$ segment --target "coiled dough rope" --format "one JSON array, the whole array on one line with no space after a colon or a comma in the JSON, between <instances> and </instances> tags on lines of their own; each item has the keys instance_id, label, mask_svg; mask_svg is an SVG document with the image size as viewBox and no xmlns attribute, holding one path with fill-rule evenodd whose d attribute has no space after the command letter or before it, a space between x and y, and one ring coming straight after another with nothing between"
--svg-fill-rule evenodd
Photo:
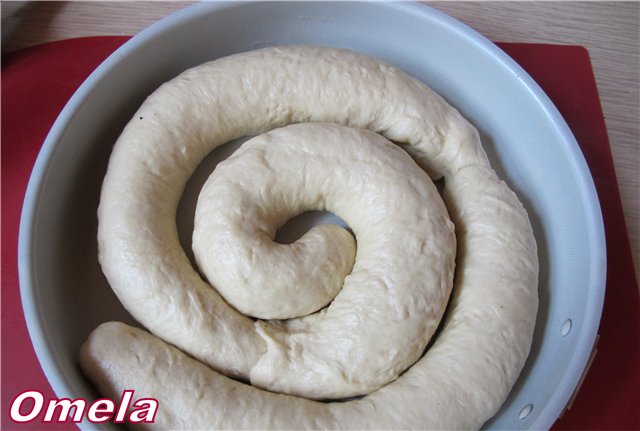
<instances>
[{"instance_id":1,"label":"coiled dough rope","mask_svg":"<svg viewBox=\"0 0 640 431\"><path fill-rule=\"evenodd\" d=\"M477 427L490 417L503 401L528 355L537 307L537 268L536 249L528 218L517 198L490 168L474 128L428 87L392 67L352 52L316 47L269 48L224 58L187 71L155 92L144 103L115 146L105 180L99 212L100 262L115 292L136 319L161 338L194 356L195 360L139 330L110 322L96 329L82 351L82 366L101 391L110 394L130 385L162 399L161 405L171 410L160 414L162 425L174 428L247 427L252 428ZM400 143L433 178L445 177L444 199L456 229L458 248L455 286L444 328L425 355L396 380L392 381L419 357L439 321L450 284L450 226L437 215L427 219L436 244L447 244L438 253L428 252L433 265L412 262L410 253L403 254L410 270L429 267L429 295L436 303L404 303L400 313L412 321L413 309L427 310L423 323L403 334L404 324L378 335L379 343L406 338L411 348L394 347L378 349L400 359L393 366L349 348L351 341L319 353L301 366L288 360L300 355L305 346L294 341L305 321L319 322L338 301L319 313L286 323L253 321L232 309L197 275L180 247L175 226L175 210L185 183L202 158L215 146L241 136L259 133L289 123L311 122L337 123L356 128L368 128ZM230 376L249 378L258 385L311 398L338 397L368 392L384 386L362 399L339 403L320 403L301 398L261 391L217 374L198 361ZM284 218L300 208L293 205L276 218ZM376 313L364 310L364 319L376 319ZM312 343L322 343L325 338L310 335ZM377 362L371 372L367 360ZM206 402L208 414L199 410Z\"/></svg>"},{"instance_id":2,"label":"coiled dough rope","mask_svg":"<svg viewBox=\"0 0 640 431\"><path fill-rule=\"evenodd\" d=\"M297 284L264 299L260 291L272 291L270 271L279 271L263 249L263 244L282 252L273 254L297 270L300 260L306 260L310 280L317 272L334 271L314 248L308 253L297 246L311 243L305 237L290 246L272 243L276 229L292 216L309 209L327 209L345 219L358 239L357 259L344 280L344 285L329 307L321 312L281 322L256 321L255 328L266 342L267 349L250 371L250 383L275 391L315 398L337 398L367 393L388 383L419 358L442 316L452 286L455 254L454 230L446 209L433 183L402 149L371 131L328 124L303 123L273 130L246 143L228 160L217 167L201 191L195 216L194 251L198 257L212 250L205 272L215 287L225 286L224 297L235 305L253 305L258 308L288 309L314 293L296 292ZM334 241L325 255L338 257L345 241ZM257 290L238 288L259 271ZM230 268L232 277L220 281L217 275ZM351 240L350 234L340 227L332 226ZM279 281L279 272L274 272L271 279Z\"/></svg>"}]
</instances>

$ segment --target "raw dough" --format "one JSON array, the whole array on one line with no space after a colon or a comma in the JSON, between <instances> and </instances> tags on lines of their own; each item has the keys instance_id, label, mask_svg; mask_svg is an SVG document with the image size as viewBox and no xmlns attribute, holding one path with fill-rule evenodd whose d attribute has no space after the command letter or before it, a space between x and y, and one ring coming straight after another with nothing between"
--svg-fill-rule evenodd
<instances>
[{"instance_id":1,"label":"raw dough","mask_svg":"<svg viewBox=\"0 0 640 431\"><path fill-rule=\"evenodd\" d=\"M274 130L248 141L227 160L219 164L200 192L194 227L194 251L199 260L213 286L233 305L252 315L279 309L298 315L297 302L316 295L311 292L296 292L298 285L272 289L271 283L278 283L291 272L308 271L309 276L325 267L327 260L312 247L311 254L304 254L308 238L286 246L272 242L276 229L291 217L306 210L329 210L347 221L358 240L357 259L352 271L349 265L341 292L325 310L304 317L282 321L257 321L254 326L268 347L251 369L249 377L252 384L269 390L315 398L340 398L368 393L393 380L419 358L437 327L445 308L453 282L455 251L454 229L442 200L431 180L402 149L372 131L324 123L302 123ZM350 252L352 248L330 239L322 242ZM340 255L340 250L324 252L329 259ZM334 225L331 231L337 230L352 241L348 232ZM322 292L319 286L309 285L304 288ZM255 286L244 286L245 280L255 281Z\"/></svg>"},{"instance_id":2,"label":"raw dough","mask_svg":"<svg viewBox=\"0 0 640 431\"><path fill-rule=\"evenodd\" d=\"M144 103L115 146L104 183L99 212L100 261L112 287L128 310L151 332L217 370L231 376L269 380L268 376L313 375L313 367L298 371L286 345L287 325L255 323L232 309L197 275L179 245L174 214L184 185L200 161L214 147L232 139L296 122L328 122L369 129L401 144L433 178L445 177L444 200L456 228L458 247L455 286L444 328L426 354L395 381L359 400L339 403L322 403L261 391L225 378L151 336L112 323L97 329L83 350L82 363L88 375L106 395L133 386L142 393L160 399L159 424L179 428L243 427L254 428L477 428L495 413L516 379L529 351L537 306L537 260L535 243L527 216L520 202L489 166L475 129L428 87L395 68L356 53L322 47L280 47L234 55L191 69L158 89ZM193 385L177 391L179 382L216 381L216 385L192 392ZM181 370L164 384L148 375L162 376L175 362ZM412 336L383 334L379 339L416 343ZM304 380L305 396L316 397L310 380ZM412 255L404 254L408 267L412 268ZM124 344L111 354L115 340ZM152 352L170 360L153 359ZM345 388L353 377L344 375ZM323 372L332 364L322 363ZM208 411L199 408L205 401Z\"/></svg>"}]
</instances>

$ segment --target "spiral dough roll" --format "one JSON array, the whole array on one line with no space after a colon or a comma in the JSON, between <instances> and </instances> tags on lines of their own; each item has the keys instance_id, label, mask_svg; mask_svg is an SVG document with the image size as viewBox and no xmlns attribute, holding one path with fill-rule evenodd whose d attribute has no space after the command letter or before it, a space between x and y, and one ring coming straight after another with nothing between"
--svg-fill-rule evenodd
<instances>
[{"instance_id":1,"label":"spiral dough roll","mask_svg":"<svg viewBox=\"0 0 640 431\"><path fill-rule=\"evenodd\" d=\"M264 428L478 428L499 409L520 371L530 349L537 307L537 251L528 217L516 196L492 171L475 130L458 112L424 84L389 65L350 51L319 47L275 47L225 57L188 70L151 94L124 130L113 150L101 195L98 236L100 263L111 286L128 311L151 333L116 322L104 323L93 332L81 351L82 369L104 395L117 396L126 388L157 398L161 404L156 421L161 429ZM179 242L175 218L183 188L200 162L216 146L246 135L257 135L216 168L199 195L192 246L201 275L191 264ZM291 245L274 243L275 232L291 217L310 209L329 210L345 219L354 234L334 225L316 226ZM430 179L445 178L442 199ZM358 395L366 396L339 402L315 402ZM447 307L438 337L431 339Z\"/></svg>"}]
</instances>

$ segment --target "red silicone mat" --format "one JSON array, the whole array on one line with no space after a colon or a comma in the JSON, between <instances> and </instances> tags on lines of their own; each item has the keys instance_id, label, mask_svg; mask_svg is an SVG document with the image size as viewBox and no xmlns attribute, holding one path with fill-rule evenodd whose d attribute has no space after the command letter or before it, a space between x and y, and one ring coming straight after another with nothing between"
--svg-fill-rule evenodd
<instances>
[{"instance_id":1,"label":"red silicone mat","mask_svg":"<svg viewBox=\"0 0 640 431\"><path fill-rule=\"evenodd\" d=\"M555 425L553 429L640 429L640 299L605 125L588 53L583 47L536 44L499 43L542 87L561 112L577 139L591 170L602 207L607 243L607 287L597 354L580 390L571 407ZM129 37L91 37L55 42L2 55L2 162L2 319L1 336L2 405L1 430L77 430L74 424L45 424L34 422L18 426L9 419L9 408L13 399L24 390L40 390L47 399L55 397L39 365L28 335L20 302L17 262L18 230L23 199L31 170L41 145L58 114L77 88L99 63L126 41Z\"/></svg>"}]
</instances>

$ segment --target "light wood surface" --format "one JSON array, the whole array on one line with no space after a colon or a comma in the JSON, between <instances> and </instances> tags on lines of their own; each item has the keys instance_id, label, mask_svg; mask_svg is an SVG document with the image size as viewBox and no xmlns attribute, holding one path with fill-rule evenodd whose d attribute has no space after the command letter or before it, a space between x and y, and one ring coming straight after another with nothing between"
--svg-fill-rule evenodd
<instances>
[{"instance_id":1,"label":"light wood surface","mask_svg":"<svg viewBox=\"0 0 640 431\"><path fill-rule=\"evenodd\" d=\"M640 3L635 1L621 2L504 2L478 2L427 2L427 3L467 24L493 41L568 44L585 46L590 53L609 135L636 271L640 268L640 110ZM98 35L134 35L152 23L194 2L24 2L2 1L2 51L6 52L41 43L67 38Z\"/></svg>"}]
</instances>

